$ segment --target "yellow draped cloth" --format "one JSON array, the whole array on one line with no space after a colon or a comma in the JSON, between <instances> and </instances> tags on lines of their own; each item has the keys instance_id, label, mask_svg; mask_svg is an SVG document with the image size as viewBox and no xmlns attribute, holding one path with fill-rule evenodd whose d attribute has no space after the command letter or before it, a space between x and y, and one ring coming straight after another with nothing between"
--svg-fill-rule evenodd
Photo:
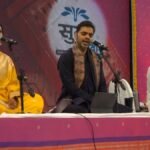
<instances>
[{"instance_id":1,"label":"yellow draped cloth","mask_svg":"<svg viewBox=\"0 0 150 150\"><path fill-rule=\"evenodd\" d=\"M21 111L21 101L19 97L19 102L18 107L14 109L10 109L8 105L8 103L9 99L16 96L20 96L20 86L19 81L17 77L16 70L14 64L12 60L9 56L4 53L0 51L0 113L20 113ZM34 97L31 97L28 93L24 93L24 112L27 113L41 113L43 109L44 104L44 100L43 99L40 95L36 93Z\"/></svg>"}]
</instances>

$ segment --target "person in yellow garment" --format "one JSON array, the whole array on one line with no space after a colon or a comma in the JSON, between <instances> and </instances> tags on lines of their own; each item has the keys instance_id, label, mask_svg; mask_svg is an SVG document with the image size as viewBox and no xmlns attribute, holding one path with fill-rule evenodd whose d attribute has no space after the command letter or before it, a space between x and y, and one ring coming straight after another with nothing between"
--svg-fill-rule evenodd
<instances>
[{"instance_id":1,"label":"person in yellow garment","mask_svg":"<svg viewBox=\"0 0 150 150\"><path fill-rule=\"evenodd\" d=\"M16 70L14 64L12 60L9 56L4 53L0 51L0 113L6 112L7 113L17 113L21 112L21 108L20 93L20 86L19 81L17 77ZM28 93L24 93L24 112L27 113L41 113L43 109L44 102L42 97L38 94L34 94L36 95L33 97L31 97Z\"/></svg>"},{"instance_id":2,"label":"person in yellow garment","mask_svg":"<svg viewBox=\"0 0 150 150\"><path fill-rule=\"evenodd\" d=\"M20 113L21 111L21 105L20 90L20 86L16 71L15 66L11 58L6 54L1 51L0 52L0 114L5 112L6 113ZM44 103L43 97L36 93L34 97L32 97L28 94L30 93L24 93L24 113L42 113ZM1 42L0 44L1 46Z\"/></svg>"}]
</instances>

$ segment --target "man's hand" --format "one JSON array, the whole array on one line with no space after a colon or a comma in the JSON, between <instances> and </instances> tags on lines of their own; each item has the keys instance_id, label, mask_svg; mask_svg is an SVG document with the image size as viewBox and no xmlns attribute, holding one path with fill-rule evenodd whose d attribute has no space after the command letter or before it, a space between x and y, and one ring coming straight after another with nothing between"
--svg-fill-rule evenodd
<instances>
[{"instance_id":1,"label":"man's hand","mask_svg":"<svg viewBox=\"0 0 150 150\"><path fill-rule=\"evenodd\" d=\"M17 108L18 104L18 99L16 97L9 99L9 100L8 104L9 108L13 109Z\"/></svg>"}]
</instances>

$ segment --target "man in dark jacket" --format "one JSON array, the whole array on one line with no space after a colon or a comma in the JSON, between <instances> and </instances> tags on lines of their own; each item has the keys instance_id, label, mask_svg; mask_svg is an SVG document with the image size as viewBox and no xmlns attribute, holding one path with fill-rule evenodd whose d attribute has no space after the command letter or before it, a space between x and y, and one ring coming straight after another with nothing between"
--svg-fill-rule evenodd
<instances>
[{"instance_id":1,"label":"man in dark jacket","mask_svg":"<svg viewBox=\"0 0 150 150\"><path fill-rule=\"evenodd\" d=\"M74 43L73 47L68 50L63 54L60 57L58 63L58 68L60 76L62 83L62 92L59 98L57 103L56 112L60 112L81 113L89 113L90 111L90 105L95 92L101 91L106 92L107 90L106 84L103 71L102 60L98 59L97 55L89 49L89 45L91 44L93 35L94 35L95 31L95 27L93 23L89 21L84 21L79 24L78 24L76 32L74 34Z\"/></svg>"}]
</instances>

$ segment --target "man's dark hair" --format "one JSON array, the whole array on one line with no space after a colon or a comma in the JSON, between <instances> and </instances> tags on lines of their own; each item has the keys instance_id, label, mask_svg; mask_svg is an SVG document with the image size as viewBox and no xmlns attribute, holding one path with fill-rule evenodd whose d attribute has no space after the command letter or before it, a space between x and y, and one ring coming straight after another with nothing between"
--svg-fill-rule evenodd
<instances>
[{"instance_id":1,"label":"man's dark hair","mask_svg":"<svg viewBox=\"0 0 150 150\"><path fill-rule=\"evenodd\" d=\"M76 33L77 31L78 33L82 26L83 27L91 27L92 28L94 32L92 33L95 33L95 26L91 21L85 20L87 21L83 21L78 24L76 29Z\"/></svg>"}]
</instances>

